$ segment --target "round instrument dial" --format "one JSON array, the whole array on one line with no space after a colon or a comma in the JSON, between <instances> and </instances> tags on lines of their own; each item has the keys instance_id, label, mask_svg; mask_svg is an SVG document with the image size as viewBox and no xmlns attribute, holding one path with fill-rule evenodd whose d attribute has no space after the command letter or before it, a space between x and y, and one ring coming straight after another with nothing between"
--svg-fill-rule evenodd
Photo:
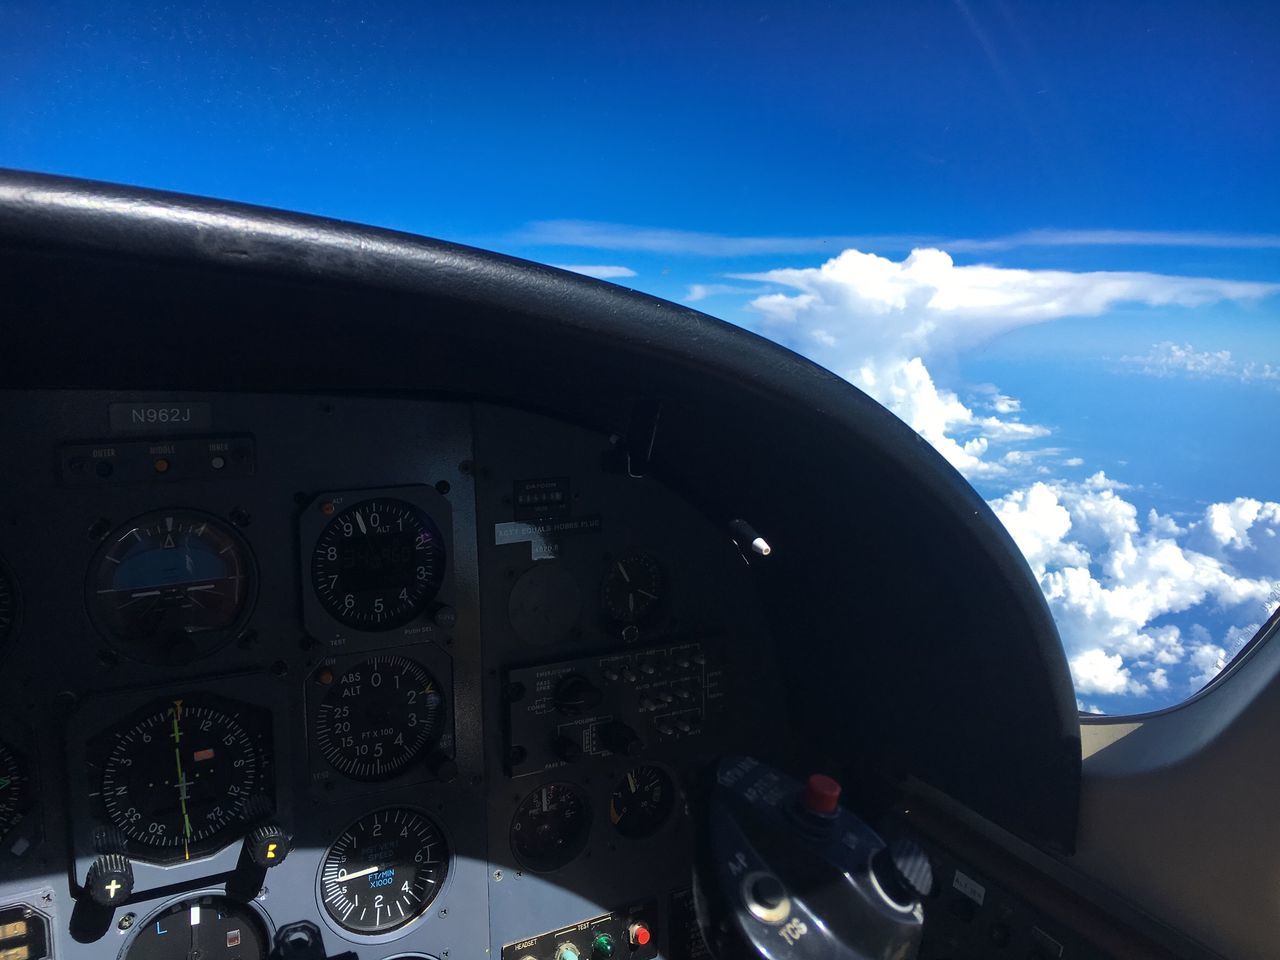
<instances>
[{"instance_id":1,"label":"round instrument dial","mask_svg":"<svg viewBox=\"0 0 1280 960\"><path fill-rule=\"evenodd\" d=\"M614 621L630 624L639 623L656 610L662 598L664 587L664 578L661 566L652 555L641 552L631 552L608 561L603 582L602 603L606 614Z\"/></svg>"},{"instance_id":2,"label":"round instrument dial","mask_svg":"<svg viewBox=\"0 0 1280 960\"><path fill-rule=\"evenodd\" d=\"M396 776L438 742L444 711L443 696L436 681L421 664L404 656L375 656L354 666L334 681L328 670L317 673L317 682L324 684L326 676L331 684L317 712L314 730L319 752L337 771L353 779L365 781L383 780Z\"/></svg>"},{"instance_id":3,"label":"round instrument dial","mask_svg":"<svg viewBox=\"0 0 1280 960\"><path fill-rule=\"evenodd\" d=\"M187 859L225 844L250 820L271 813L271 760L264 723L255 722L256 710L250 706L210 697L195 696L153 705L107 735L105 760L101 760L100 789L97 795L108 820L140 849L135 855L163 861Z\"/></svg>"},{"instance_id":4,"label":"round instrument dial","mask_svg":"<svg viewBox=\"0 0 1280 960\"><path fill-rule=\"evenodd\" d=\"M252 908L221 896L205 896L174 904L153 915L141 928L124 955L125 960L266 960L270 951L270 943L263 922Z\"/></svg>"},{"instance_id":5,"label":"round instrument dial","mask_svg":"<svg viewBox=\"0 0 1280 960\"><path fill-rule=\"evenodd\" d=\"M611 797L609 810L611 823L623 837L638 839L653 835L667 822L674 808L676 791L673 780L664 769L652 765L642 765L629 770L616 786Z\"/></svg>"},{"instance_id":6,"label":"round instrument dial","mask_svg":"<svg viewBox=\"0 0 1280 960\"><path fill-rule=\"evenodd\" d=\"M0 839L20 823L30 806L30 781L24 763L8 745L0 741Z\"/></svg>"},{"instance_id":7,"label":"round instrument dial","mask_svg":"<svg viewBox=\"0 0 1280 960\"><path fill-rule=\"evenodd\" d=\"M510 832L512 849L519 861L527 868L537 873L559 869L577 857L586 845L590 833L591 817L589 805L578 788L570 783L549 783L535 790L522 801L514 816Z\"/></svg>"},{"instance_id":8,"label":"round instrument dial","mask_svg":"<svg viewBox=\"0 0 1280 960\"><path fill-rule=\"evenodd\" d=\"M212 517L192 511L163 511L136 518L109 536L92 567L89 582L89 608L97 626L119 651L133 658L157 664L182 663L213 652L233 636L247 616L255 582L247 546L233 528Z\"/></svg>"},{"instance_id":9,"label":"round instrument dial","mask_svg":"<svg viewBox=\"0 0 1280 960\"><path fill-rule=\"evenodd\" d=\"M332 921L349 932L368 935L381 934L403 927L425 912L439 892L445 880L449 865L449 850L441 830L428 816L409 808L389 808L364 816L348 827L326 853L321 867L320 890L322 903Z\"/></svg>"},{"instance_id":10,"label":"round instrument dial","mask_svg":"<svg viewBox=\"0 0 1280 960\"><path fill-rule=\"evenodd\" d=\"M312 554L311 569L313 587L322 606L333 617L351 628L374 632L400 627L419 616L436 594L443 578L446 558L443 537L429 517L411 504L399 499L381 498L359 502L340 511L323 529Z\"/></svg>"}]
</instances>

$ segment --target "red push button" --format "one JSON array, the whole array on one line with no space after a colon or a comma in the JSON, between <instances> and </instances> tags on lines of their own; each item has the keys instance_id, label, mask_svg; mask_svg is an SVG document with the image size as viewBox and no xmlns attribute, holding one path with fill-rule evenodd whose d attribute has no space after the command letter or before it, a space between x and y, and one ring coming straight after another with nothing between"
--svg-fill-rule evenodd
<instances>
[{"instance_id":1,"label":"red push button","mask_svg":"<svg viewBox=\"0 0 1280 960\"><path fill-rule=\"evenodd\" d=\"M834 813L838 806L842 788L838 782L831 778L821 774L814 774L809 777L804 794L803 803L806 810L817 814L828 815Z\"/></svg>"},{"instance_id":2,"label":"red push button","mask_svg":"<svg viewBox=\"0 0 1280 960\"><path fill-rule=\"evenodd\" d=\"M636 947L642 947L648 945L652 939L652 935L650 930L646 924L639 922L631 924L628 929L628 935L631 946Z\"/></svg>"}]
</instances>

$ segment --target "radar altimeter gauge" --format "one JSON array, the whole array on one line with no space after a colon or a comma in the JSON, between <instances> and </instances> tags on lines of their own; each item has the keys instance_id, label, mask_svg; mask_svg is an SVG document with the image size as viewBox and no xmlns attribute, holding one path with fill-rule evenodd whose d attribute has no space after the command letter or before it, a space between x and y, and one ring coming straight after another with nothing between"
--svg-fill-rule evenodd
<instances>
[{"instance_id":1,"label":"radar altimeter gauge","mask_svg":"<svg viewBox=\"0 0 1280 960\"><path fill-rule=\"evenodd\" d=\"M342 929L358 934L376 935L399 929L423 914L438 894L446 878L449 866L449 848L441 831L433 820L414 809L401 807L381 810L363 817L351 824L325 853L320 874L320 898L328 917Z\"/></svg>"},{"instance_id":2,"label":"radar altimeter gauge","mask_svg":"<svg viewBox=\"0 0 1280 960\"><path fill-rule=\"evenodd\" d=\"M388 630L404 625L423 613L443 581L446 560L444 540L438 528L427 514L409 502L393 498L376 498L358 502L339 511L322 530L311 554L311 579L316 596L329 615L350 628L372 632Z\"/></svg>"},{"instance_id":3,"label":"radar altimeter gauge","mask_svg":"<svg viewBox=\"0 0 1280 960\"><path fill-rule=\"evenodd\" d=\"M326 669L318 672L316 683L330 683L315 717L314 733L319 752L339 773L361 781L386 780L398 774L439 742L445 703L438 683L419 662L399 655L382 655L363 660L336 678Z\"/></svg>"}]
</instances>

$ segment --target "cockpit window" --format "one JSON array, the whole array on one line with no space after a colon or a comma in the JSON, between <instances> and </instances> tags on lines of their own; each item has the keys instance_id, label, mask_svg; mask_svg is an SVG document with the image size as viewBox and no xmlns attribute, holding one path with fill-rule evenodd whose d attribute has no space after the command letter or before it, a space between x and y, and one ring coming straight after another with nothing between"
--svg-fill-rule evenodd
<instances>
[{"instance_id":1,"label":"cockpit window","mask_svg":"<svg viewBox=\"0 0 1280 960\"><path fill-rule=\"evenodd\" d=\"M550 18L539 4L360 7L287 3L248 15L205 3L124 17L90 4L55 18L39 4L9 4L0 14L0 164L302 209L495 248L680 300L786 344L848 379L907 422L978 488L1022 550L1057 620L1083 711L1125 715L1177 704L1218 675L1280 603L1280 266L1280 96L1279 22L1267 4L952 3L919 6L857 4L637 5L605 15L591 4Z\"/></svg>"}]
</instances>

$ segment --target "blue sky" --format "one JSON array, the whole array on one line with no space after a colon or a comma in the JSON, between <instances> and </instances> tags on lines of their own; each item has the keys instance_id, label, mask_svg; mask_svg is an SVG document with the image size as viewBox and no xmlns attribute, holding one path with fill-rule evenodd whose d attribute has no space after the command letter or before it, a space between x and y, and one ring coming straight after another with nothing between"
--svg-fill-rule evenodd
<instances>
[{"instance_id":1,"label":"blue sky","mask_svg":"<svg viewBox=\"0 0 1280 960\"><path fill-rule=\"evenodd\" d=\"M1267 2L1131 2L690 3L438 4L57 3L0 1L0 164L226 197L385 225L562 264L612 267L615 280L693 305L781 340L848 376L941 445L1010 524L1060 617L1084 703L1115 711L1177 701L1256 613L1274 561L1277 448L1269 439L1280 400L1280 208L1280 11ZM973 306L991 294L1022 305L993 327ZM1133 592L1159 593L1179 575L1164 605L1135 611ZM818 268L848 248L871 256L824 276ZM945 250L951 263L907 259L914 248Z\"/></svg>"}]
</instances>

